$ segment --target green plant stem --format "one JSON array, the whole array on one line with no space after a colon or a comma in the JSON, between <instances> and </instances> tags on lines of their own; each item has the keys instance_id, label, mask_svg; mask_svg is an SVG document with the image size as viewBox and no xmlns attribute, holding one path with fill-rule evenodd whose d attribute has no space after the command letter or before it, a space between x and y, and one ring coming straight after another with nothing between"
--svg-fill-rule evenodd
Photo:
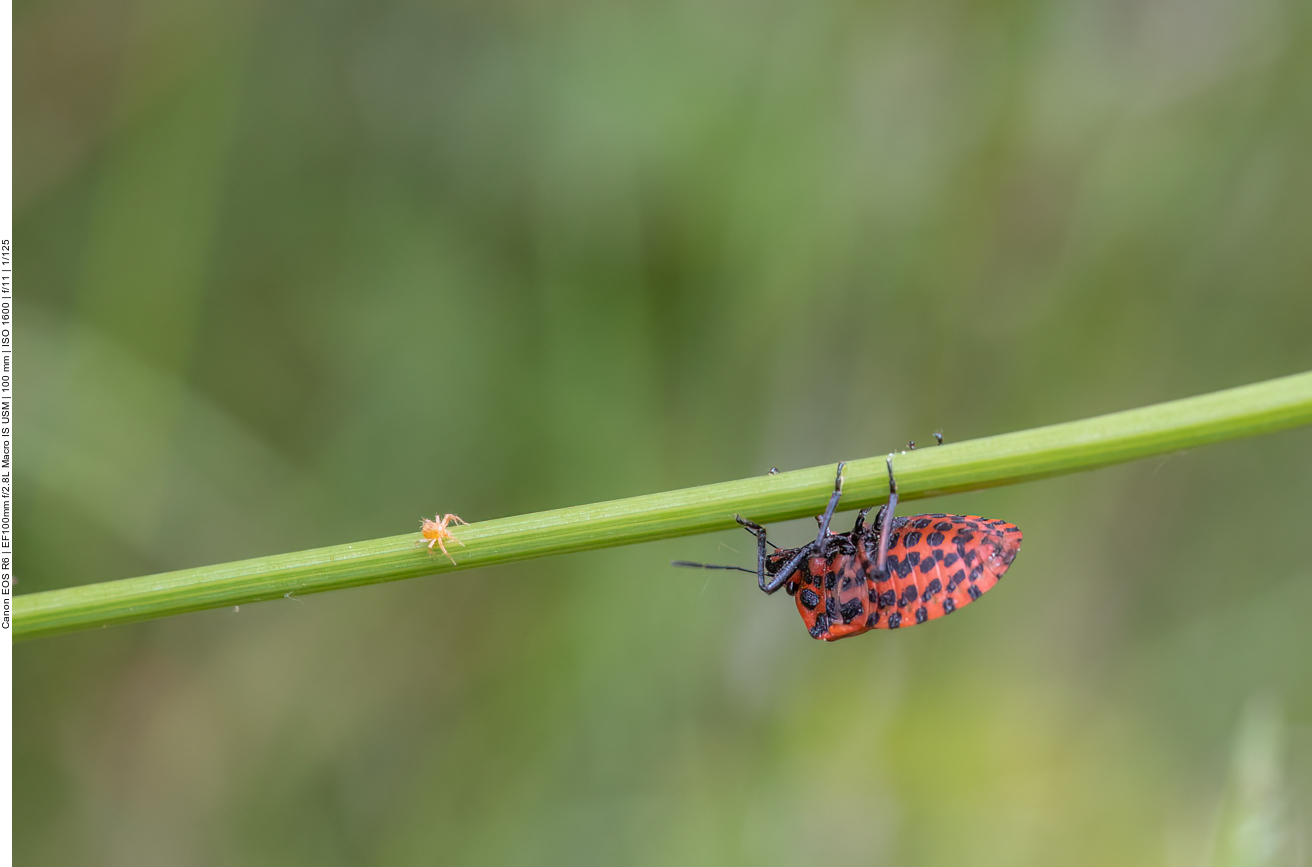
<instances>
[{"instance_id":1,"label":"green plant stem","mask_svg":"<svg viewBox=\"0 0 1312 867\"><path fill-rule=\"evenodd\" d=\"M203 610L551 555L733 528L736 513L764 523L802 517L821 512L832 490L835 465L828 465L681 490L474 523L454 530L462 546L447 542L459 565L416 544L421 538L415 532L376 540L19 596L14 599L13 633L16 640ZM1047 427L895 454L900 497L905 500L984 488L1095 468L1224 440L1267 433L1312 422L1312 376L1309 372L1209 394ZM842 508L864 507L885 501L888 490L884 455L847 462Z\"/></svg>"}]
</instances>

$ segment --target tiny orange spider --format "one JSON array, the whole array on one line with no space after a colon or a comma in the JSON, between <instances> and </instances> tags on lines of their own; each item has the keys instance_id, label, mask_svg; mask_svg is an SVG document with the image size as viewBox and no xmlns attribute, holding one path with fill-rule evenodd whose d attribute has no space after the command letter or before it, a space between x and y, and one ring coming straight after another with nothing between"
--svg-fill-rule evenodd
<instances>
[{"instance_id":1,"label":"tiny orange spider","mask_svg":"<svg viewBox=\"0 0 1312 867\"><path fill-rule=\"evenodd\" d=\"M422 538L430 540L428 546L431 552L436 544L453 564L457 563L445 547L444 542L450 540L464 546L460 540L453 536L448 527L449 521L464 525L469 523L455 515L449 513L443 516L436 515L434 520L422 518L421 532Z\"/></svg>"}]
</instances>

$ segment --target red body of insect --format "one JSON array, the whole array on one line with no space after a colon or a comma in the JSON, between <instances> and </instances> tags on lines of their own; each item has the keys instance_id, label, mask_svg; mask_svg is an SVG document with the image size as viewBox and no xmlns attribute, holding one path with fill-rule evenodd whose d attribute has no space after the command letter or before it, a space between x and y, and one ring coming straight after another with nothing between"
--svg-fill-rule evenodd
<instances>
[{"instance_id":1,"label":"red body of insect","mask_svg":"<svg viewBox=\"0 0 1312 867\"><path fill-rule=\"evenodd\" d=\"M884 574L875 570L881 522L867 528L859 524L851 533L828 534L818 548L800 562L783 587L793 597L811 636L829 642L875 629L893 629L925 622L958 610L992 588L1009 567L1020 547L1022 533L1014 524L972 516L930 514L892 519ZM765 574L773 576L802 549L781 549L766 556Z\"/></svg>"}]
</instances>

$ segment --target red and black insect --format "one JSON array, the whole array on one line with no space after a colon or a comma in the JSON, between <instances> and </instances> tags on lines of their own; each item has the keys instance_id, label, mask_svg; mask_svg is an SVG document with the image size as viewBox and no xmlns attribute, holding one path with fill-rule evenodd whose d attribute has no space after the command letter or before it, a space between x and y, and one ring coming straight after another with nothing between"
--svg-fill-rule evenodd
<instances>
[{"instance_id":1,"label":"red and black insect","mask_svg":"<svg viewBox=\"0 0 1312 867\"><path fill-rule=\"evenodd\" d=\"M844 463L839 463L834 491L819 524L817 539L800 548L768 551L765 527L737 515L734 519L758 538L758 583L761 590L770 595L782 587L793 597L811 636L829 642L874 629L892 629L922 623L950 613L976 600L995 585L1016 557L1022 538L1021 530L1005 521L937 513L894 518L898 494L890 455L888 463L890 493L888 503L879 510L872 526L864 524L869 508L859 512L852 532L832 533L828 528L842 493ZM714 566L680 561L674 565L753 571L733 566Z\"/></svg>"}]
</instances>

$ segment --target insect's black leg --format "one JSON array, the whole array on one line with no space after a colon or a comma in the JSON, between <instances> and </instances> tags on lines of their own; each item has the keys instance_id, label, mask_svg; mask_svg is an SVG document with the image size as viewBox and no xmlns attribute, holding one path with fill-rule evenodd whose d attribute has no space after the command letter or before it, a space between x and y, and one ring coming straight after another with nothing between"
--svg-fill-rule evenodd
<instances>
[{"instance_id":1,"label":"insect's black leg","mask_svg":"<svg viewBox=\"0 0 1312 867\"><path fill-rule=\"evenodd\" d=\"M785 584L790 577L795 573L804 560L810 557L817 549L816 543L809 543L796 551L791 559L780 568L778 572L765 583L761 585L761 589L768 594L772 594Z\"/></svg>"},{"instance_id":2,"label":"insect's black leg","mask_svg":"<svg viewBox=\"0 0 1312 867\"><path fill-rule=\"evenodd\" d=\"M765 527L736 515L736 521L756 536L758 541L758 585L763 592L771 595L778 590L796 570L805 557L809 555L813 546L809 545L802 547L774 576L766 576L767 543Z\"/></svg>"},{"instance_id":3,"label":"insect's black leg","mask_svg":"<svg viewBox=\"0 0 1312 867\"><path fill-rule=\"evenodd\" d=\"M858 513L852 533L854 536L859 534L864 531L866 517L868 513L873 507L869 507L863 509Z\"/></svg>"},{"instance_id":4,"label":"insect's black leg","mask_svg":"<svg viewBox=\"0 0 1312 867\"><path fill-rule=\"evenodd\" d=\"M846 462L838 462L834 491L830 499L826 509L820 521L816 544L820 546L828 532L829 525L842 493L843 477L842 472Z\"/></svg>"},{"instance_id":5,"label":"insect's black leg","mask_svg":"<svg viewBox=\"0 0 1312 867\"><path fill-rule=\"evenodd\" d=\"M757 566L758 584L764 591L767 582L765 572L767 554L766 547L766 531L764 527L735 514L735 519L738 523L751 532L757 537L758 545L758 562Z\"/></svg>"},{"instance_id":6,"label":"insect's black leg","mask_svg":"<svg viewBox=\"0 0 1312 867\"><path fill-rule=\"evenodd\" d=\"M898 498L896 482L894 478L892 456L890 455L887 459L890 492L888 502L882 511L881 528L875 567L876 575L885 575L888 543L891 532L892 521Z\"/></svg>"}]
</instances>

